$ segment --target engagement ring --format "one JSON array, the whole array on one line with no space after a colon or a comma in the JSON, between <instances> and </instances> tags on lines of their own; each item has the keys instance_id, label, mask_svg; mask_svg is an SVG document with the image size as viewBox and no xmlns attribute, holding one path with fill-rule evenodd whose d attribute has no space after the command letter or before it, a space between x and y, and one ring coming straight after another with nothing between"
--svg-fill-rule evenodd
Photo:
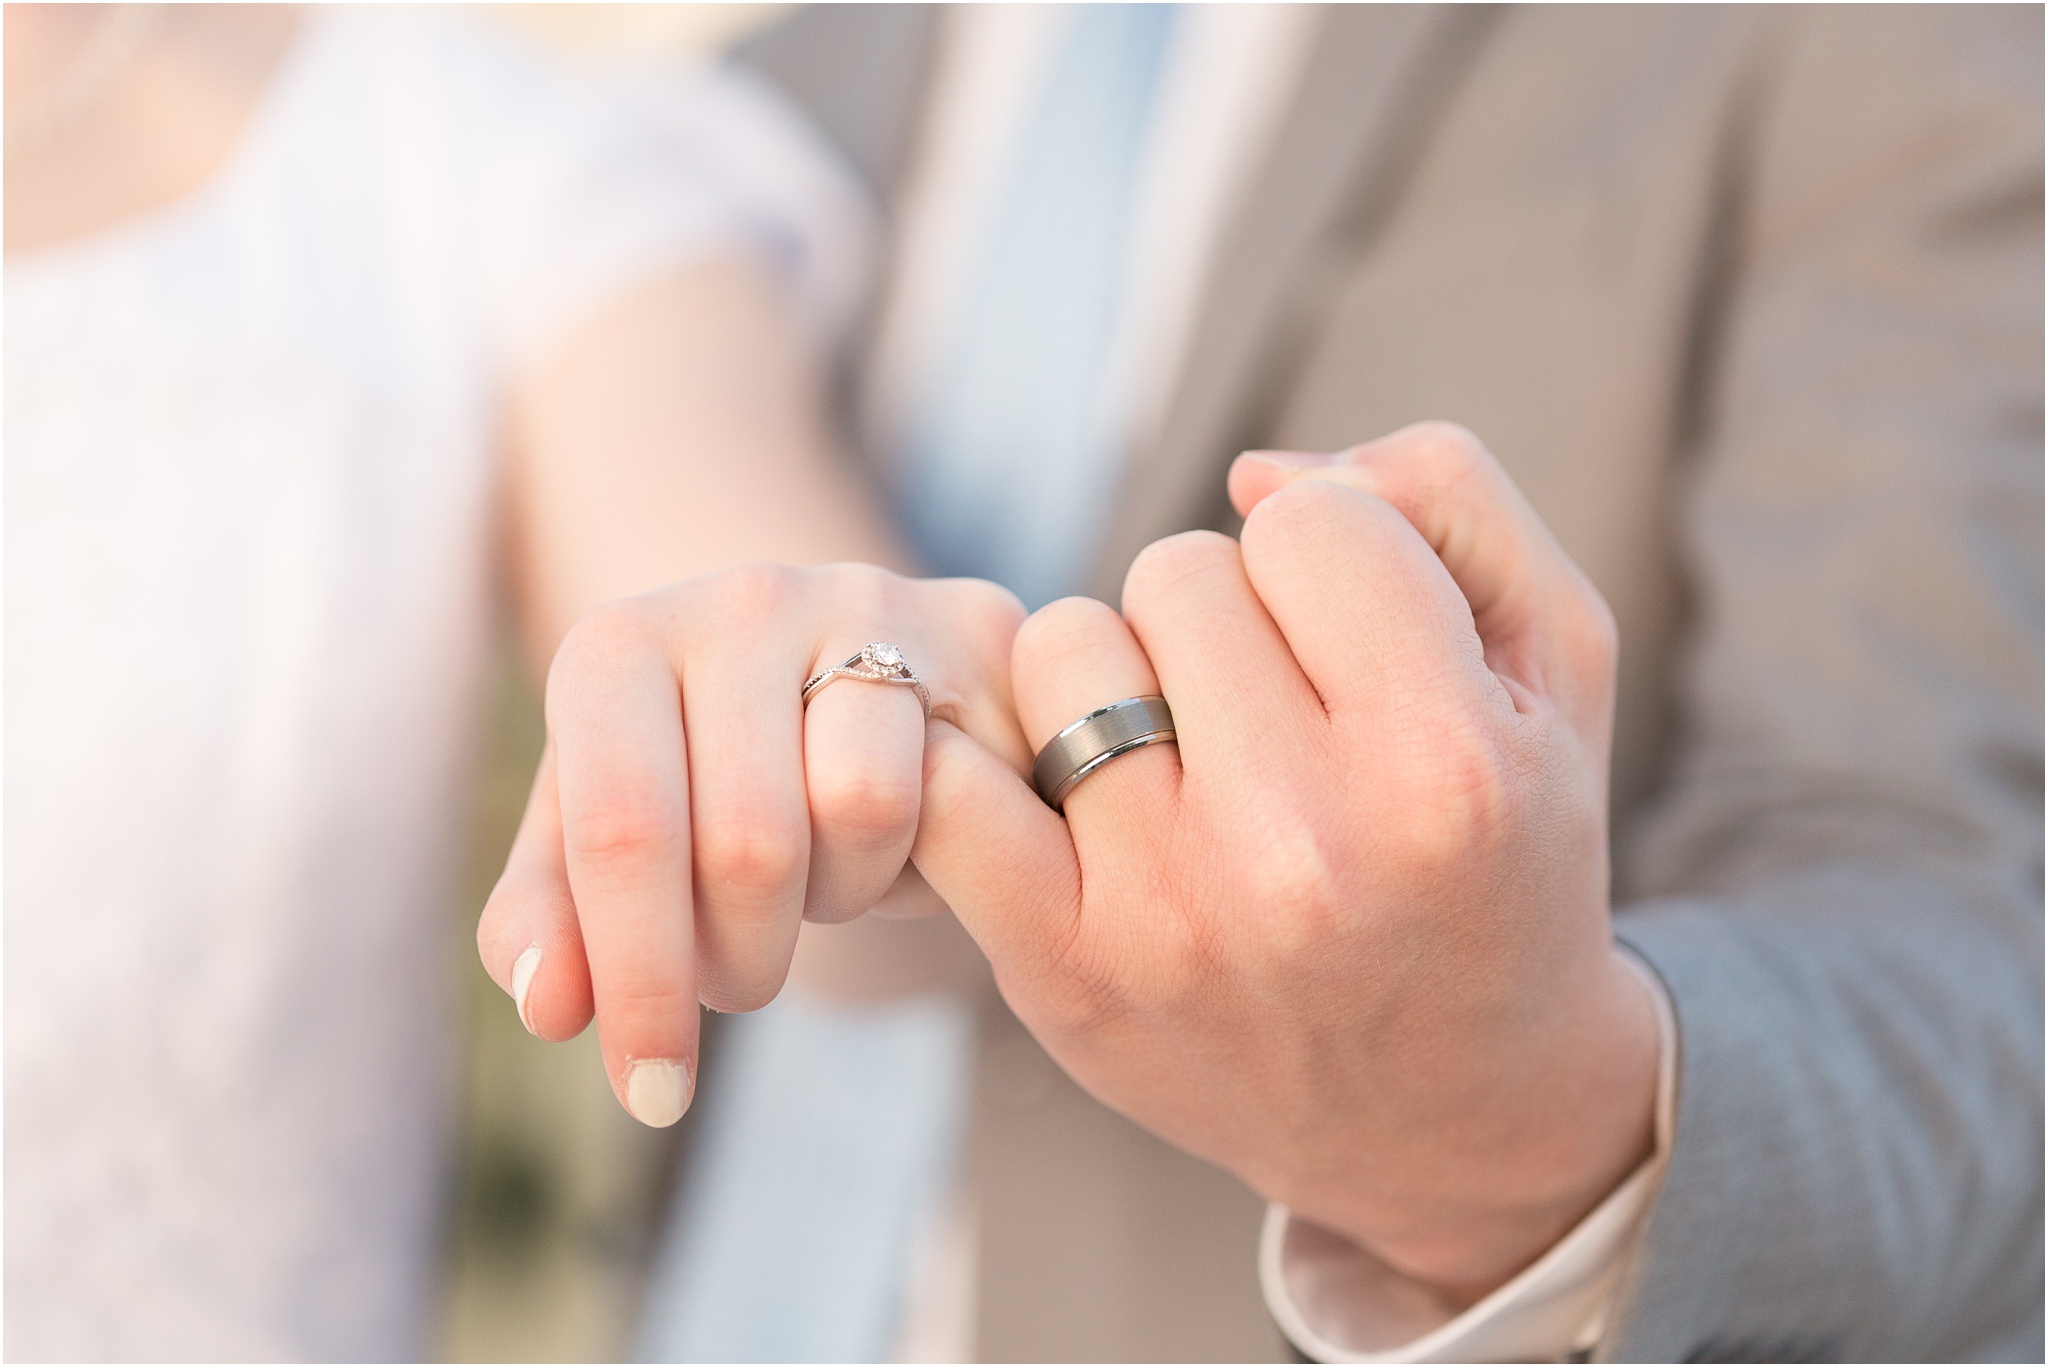
<instances>
[{"instance_id":1,"label":"engagement ring","mask_svg":"<svg viewBox=\"0 0 2048 1367\"><path fill-rule=\"evenodd\" d=\"M908 666L899 648L887 642L872 642L840 664L821 671L806 682L801 690L801 701L807 706L813 695L834 680L841 678L911 687L915 691L927 721L931 712L931 701L926 687Z\"/></svg>"}]
</instances>

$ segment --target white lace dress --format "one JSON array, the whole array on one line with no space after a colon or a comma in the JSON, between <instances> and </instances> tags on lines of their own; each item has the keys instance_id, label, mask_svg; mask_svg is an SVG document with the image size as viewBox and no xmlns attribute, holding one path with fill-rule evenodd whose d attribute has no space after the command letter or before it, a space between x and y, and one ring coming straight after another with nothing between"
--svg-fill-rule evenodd
<instances>
[{"instance_id":1,"label":"white lace dress","mask_svg":"<svg viewBox=\"0 0 2048 1367\"><path fill-rule=\"evenodd\" d=\"M777 262L821 326L858 290L865 212L847 181L765 89L711 70L630 99L568 81L459 23L405 14L313 11L230 162L187 200L76 244L8 259L5 268L5 1354L12 1359L406 1358L420 1355L433 1291L452 1059L449 877L465 838L464 781L488 609L493 418L505 380L615 293L696 253L751 249Z\"/></svg>"}]
</instances>

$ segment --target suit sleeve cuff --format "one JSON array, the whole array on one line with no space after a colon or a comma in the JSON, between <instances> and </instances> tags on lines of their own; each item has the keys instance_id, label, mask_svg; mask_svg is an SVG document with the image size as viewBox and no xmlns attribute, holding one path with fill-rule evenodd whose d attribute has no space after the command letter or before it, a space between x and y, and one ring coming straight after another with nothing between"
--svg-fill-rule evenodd
<instances>
[{"instance_id":1,"label":"suit sleeve cuff","mask_svg":"<svg viewBox=\"0 0 2048 1367\"><path fill-rule=\"evenodd\" d=\"M1261 1239L1260 1272L1265 1301L1281 1330L1309 1359L1338 1363L1413 1363L1491 1361L1562 1361L1589 1350L1602 1334L1623 1271L1634 1249L1668 1161L1675 1117L1676 1025L1672 1004L1657 976L1624 947L1623 956L1642 978L1656 1005L1661 1036L1655 1153L1541 1258L1495 1292L1459 1313L1441 1301L1432 1289L1397 1273L1365 1250L1277 1205L1269 1206Z\"/></svg>"}]
</instances>

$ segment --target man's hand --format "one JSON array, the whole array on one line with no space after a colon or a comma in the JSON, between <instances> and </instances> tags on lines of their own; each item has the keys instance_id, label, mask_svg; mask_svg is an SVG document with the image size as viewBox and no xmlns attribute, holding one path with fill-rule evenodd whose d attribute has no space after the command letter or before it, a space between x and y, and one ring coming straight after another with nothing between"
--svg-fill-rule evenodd
<instances>
[{"instance_id":1,"label":"man's hand","mask_svg":"<svg viewBox=\"0 0 2048 1367\"><path fill-rule=\"evenodd\" d=\"M1484 449L1464 430L1430 423L1330 458L1250 456L1232 471L1231 495L1247 518L1241 541L1195 532L1154 544L1130 570L1122 618L1098 602L1065 599L1030 618L1017 638L1012 669L1018 716L1033 747L1095 707L1157 691L1173 706L1179 742L1119 757L1073 790L1062 822L1003 761L954 729L933 726L915 861L992 959L1004 997L1062 1065L1099 1098L1181 1147L1229 1168L1269 1198L1368 1247L1401 1271L1471 1297L1500 1284L1562 1235L1651 1152L1658 1046L1653 1002L1610 943L1606 801L1616 643L1610 612Z\"/></svg>"}]
</instances>

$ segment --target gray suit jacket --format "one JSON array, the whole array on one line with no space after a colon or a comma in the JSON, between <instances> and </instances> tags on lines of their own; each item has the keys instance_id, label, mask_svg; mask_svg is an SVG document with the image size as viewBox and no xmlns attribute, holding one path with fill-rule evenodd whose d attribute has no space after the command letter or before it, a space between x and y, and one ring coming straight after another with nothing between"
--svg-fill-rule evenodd
<instances>
[{"instance_id":1,"label":"gray suit jacket","mask_svg":"<svg viewBox=\"0 0 2048 1367\"><path fill-rule=\"evenodd\" d=\"M2037 8L1345 8L1334 9L1259 185L1232 228L1163 437L1137 456L1097 581L1110 601L1135 550L1164 533L1227 522L1221 471L1247 445L1333 449L1423 417L1451 417L1479 431L1616 609L1623 647L1614 783L1617 931L1667 983L1681 1027L1680 1107L1672 1165L1600 1356L1657 1360L2036 1358L2042 1354L2042 14ZM1094 1105L998 1016L990 1024L976 1155L982 1192L981 1351L985 1358L1253 1358L1279 1350L1252 1278L1256 1199ZM889 201L920 118L935 11L861 6L805 10L743 54L789 87Z\"/></svg>"}]
</instances>

